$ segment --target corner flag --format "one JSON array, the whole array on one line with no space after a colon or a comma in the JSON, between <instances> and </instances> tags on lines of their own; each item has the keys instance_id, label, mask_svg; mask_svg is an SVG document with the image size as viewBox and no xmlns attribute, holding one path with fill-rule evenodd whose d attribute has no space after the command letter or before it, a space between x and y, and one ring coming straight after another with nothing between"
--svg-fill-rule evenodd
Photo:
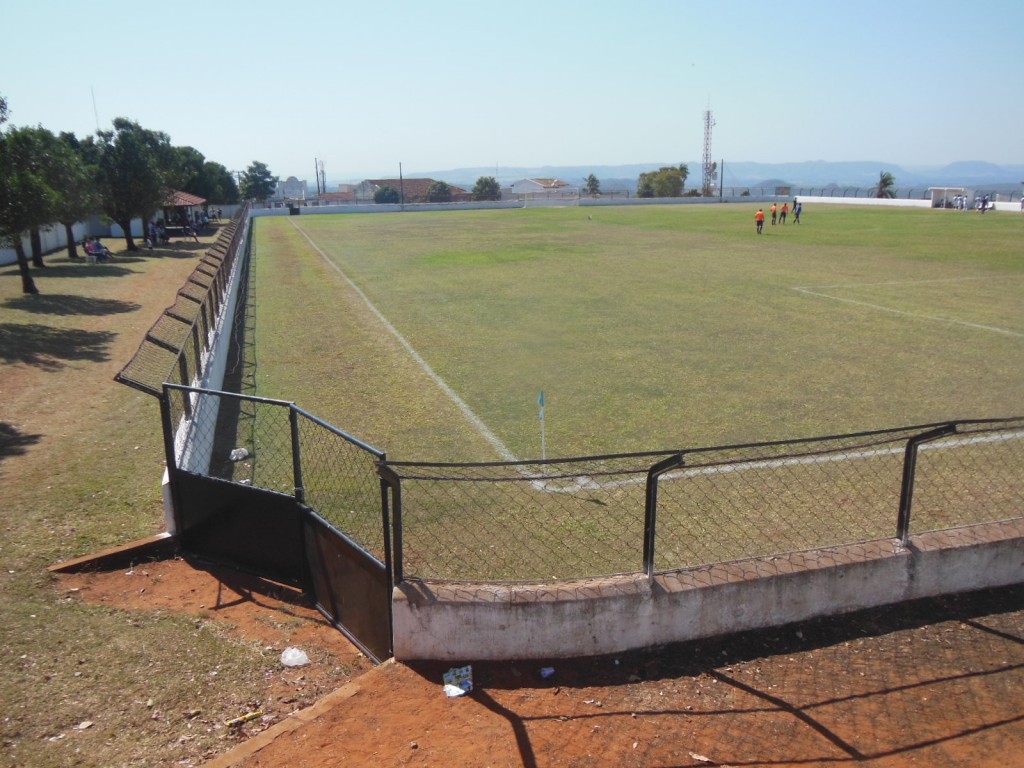
<instances>
[{"instance_id":1,"label":"corner flag","mask_svg":"<svg viewBox=\"0 0 1024 768\"><path fill-rule=\"evenodd\" d=\"M540 426L541 430L541 446L542 460L546 462L546 447L544 421L544 397L542 389L538 396Z\"/></svg>"}]
</instances>

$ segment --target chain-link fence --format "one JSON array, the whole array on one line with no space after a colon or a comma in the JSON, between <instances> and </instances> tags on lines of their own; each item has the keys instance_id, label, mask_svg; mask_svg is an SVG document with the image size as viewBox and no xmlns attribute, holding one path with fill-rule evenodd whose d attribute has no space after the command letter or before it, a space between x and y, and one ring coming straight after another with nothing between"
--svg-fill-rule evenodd
<instances>
[{"instance_id":1,"label":"chain-link fence","mask_svg":"<svg viewBox=\"0 0 1024 768\"><path fill-rule=\"evenodd\" d=\"M386 455L286 401L166 384L167 403L189 402L189 417L179 412L183 427L175 455L175 469L237 483L270 492L292 496L316 512L328 524L382 562L385 557L383 506L377 464Z\"/></svg>"},{"instance_id":2,"label":"chain-link fence","mask_svg":"<svg viewBox=\"0 0 1024 768\"><path fill-rule=\"evenodd\" d=\"M198 388L210 365L216 336L231 332L223 315L236 259L246 263L245 208L222 232L117 380L161 397L169 468L290 497L379 562L392 561L395 576L474 581L550 581L683 568L896 537L905 541L913 533L1021 517L1024 502L1024 419L969 421L795 441L532 462L498 462L475 464L388 462L383 453L287 402Z\"/></svg>"},{"instance_id":3,"label":"chain-link fence","mask_svg":"<svg viewBox=\"0 0 1024 768\"><path fill-rule=\"evenodd\" d=\"M167 385L171 401L191 402L187 436L178 457L180 469L293 497L382 563L393 536L396 581L406 577L472 581L552 581L641 572L656 572L837 546L1020 517L1024 503L1024 419L963 422L794 441L546 461L461 464L387 461L382 453L287 402Z\"/></svg>"},{"instance_id":4,"label":"chain-link fence","mask_svg":"<svg viewBox=\"0 0 1024 768\"><path fill-rule=\"evenodd\" d=\"M248 222L248 207L239 210L232 219L221 226L217 240L203 255L195 269L178 292L173 305L168 307L148 332L132 359L116 376L116 380L157 397L162 396L162 386L164 382L192 385L204 369L218 316L224 304L229 285L229 281ZM180 406L186 410L190 405L183 401Z\"/></svg>"},{"instance_id":5,"label":"chain-link fence","mask_svg":"<svg viewBox=\"0 0 1024 768\"><path fill-rule=\"evenodd\" d=\"M436 579L503 581L538 581L593 577L628 572L653 572L851 544L1022 516L1024 499L1024 419L934 425L804 440L540 463L452 464L385 462L382 472L395 490L396 566L400 575Z\"/></svg>"}]
</instances>

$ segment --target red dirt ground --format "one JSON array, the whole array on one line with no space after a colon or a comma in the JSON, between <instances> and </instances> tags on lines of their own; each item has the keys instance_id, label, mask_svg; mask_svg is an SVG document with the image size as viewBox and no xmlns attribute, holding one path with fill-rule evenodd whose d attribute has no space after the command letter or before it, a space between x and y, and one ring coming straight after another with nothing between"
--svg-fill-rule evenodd
<instances>
[{"instance_id":1,"label":"red dirt ground","mask_svg":"<svg viewBox=\"0 0 1024 768\"><path fill-rule=\"evenodd\" d=\"M907 766L1024 766L1024 586L875 610L772 630L593 659L472 663L475 690L464 698L446 698L441 677L450 664L389 662L374 668L300 596L287 589L229 571L172 559L110 572L62 576L62 586L86 601L130 608L177 610L227 622L239 636L278 648L297 645L314 661L267 682L274 704L264 717L239 729L240 747L206 765L210 768L365 766L832 766L845 763L900 768ZM351 659L353 679L336 675L338 659ZM554 675L544 680L538 670L554 666ZM315 699L320 702L308 710L296 708Z\"/></svg>"}]
</instances>

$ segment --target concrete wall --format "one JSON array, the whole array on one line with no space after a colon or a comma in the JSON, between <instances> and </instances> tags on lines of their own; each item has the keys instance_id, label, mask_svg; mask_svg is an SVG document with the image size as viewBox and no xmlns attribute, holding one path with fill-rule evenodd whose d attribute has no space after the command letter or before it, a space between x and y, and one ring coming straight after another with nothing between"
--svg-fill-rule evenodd
<instances>
[{"instance_id":1,"label":"concrete wall","mask_svg":"<svg viewBox=\"0 0 1024 768\"><path fill-rule=\"evenodd\" d=\"M48 253L66 249L67 245L66 228L61 224L55 224L40 231L43 252ZM89 221L73 224L72 233L75 241L80 243L86 236L109 236L109 227L103 226L98 217L92 217ZM16 263L16 254L13 248L0 248L0 266ZM21 239L26 254L31 254L31 247L28 235Z\"/></svg>"},{"instance_id":2,"label":"concrete wall","mask_svg":"<svg viewBox=\"0 0 1024 768\"><path fill-rule=\"evenodd\" d=\"M386 213L422 211L457 210L486 210L516 208L522 208L523 204L518 201L495 201L492 202L442 203L393 204L348 204L313 206L303 206L298 208L300 216L347 213ZM252 210L252 217L275 216L285 216L292 215L288 207L282 208L261 208Z\"/></svg>"},{"instance_id":3,"label":"concrete wall","mask_svg":"<svg viewBox=\"0 0 1024 768\"><path fill-rule=\"evenodd\" d=\"M552 659L605 654L771 626L919 598L1024 582L1024 519L918 535L904 549L894 539L661 574L650 580L639 574L598 580L532 585L502 585L408 582L397 585L393 593L394 651L399 660L432 659L445 660Z\"/></svg>"}]
</instances>

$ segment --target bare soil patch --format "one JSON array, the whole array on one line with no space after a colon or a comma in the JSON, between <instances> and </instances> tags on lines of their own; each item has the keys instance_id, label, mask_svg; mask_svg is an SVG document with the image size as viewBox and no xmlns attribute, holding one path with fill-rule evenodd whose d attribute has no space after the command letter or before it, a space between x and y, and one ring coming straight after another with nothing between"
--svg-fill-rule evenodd
<instances>
[{"instance_id":1,"label":"bare soil patch","mask_svg":"<svg viewBox=\"0 0 1024 768\"><path fill-rule=\"evenodd\" d=\"M313 607L305 596L295 589L247 574L197 561L177 558L143 563L112 571L64 574L59 577L61 590L86 602L129 610L172 611L223 623L231 636L278 656L288 647L303 649L312 663L299 667L279 666L279 672L267 676L261 716L244 731L250 735L266 728L281 718L311 704L349 679L371 668L372 663Z\"/></svg>"},{"instance_id":2,"label":"bare soil patch","mask_svg":"<svg viewBox=\"0 0 1024 768\"><path fill-rule=\"evenodd\" d=\"M84 600L134 609L175 610L228 623L237 636L279 650L291 645L303 648L313 660L309 666L269 677L266 715L237 729L237 741L255 737L254 741L209 763L214 767L377 765L466 766L821 766L850 763L899 768L906 766L1024 766L1024 587L1013 587L874 610L767 631L590 659L472 663L474 690L462 698L447 698L441 680L450 663L387 663L375 669L297 593L239 574L178 559L140 565L125 571L62 577L62 585ZM297 711L328 693L317 710ZM352 666L338 675L347 658Z\"/></svg>"}]
</instances>

